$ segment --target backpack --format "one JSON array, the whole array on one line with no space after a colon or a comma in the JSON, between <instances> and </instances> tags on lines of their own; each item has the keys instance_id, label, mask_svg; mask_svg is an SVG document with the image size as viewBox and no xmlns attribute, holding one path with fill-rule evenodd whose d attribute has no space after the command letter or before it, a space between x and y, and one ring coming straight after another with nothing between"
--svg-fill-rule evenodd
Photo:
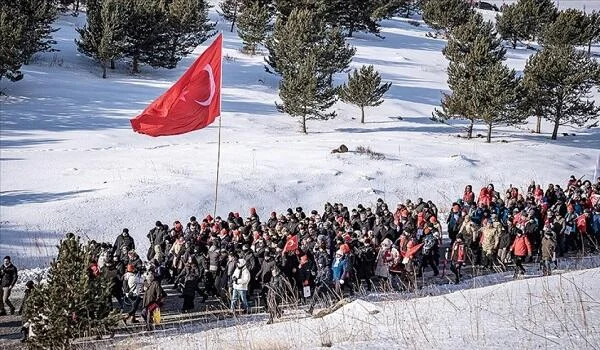
<instances>
[{"instance_id":1,"label":"backpack","mask_svg":"<svg viewBox=\"0 0 600 350\"><path fill-rule=\"evenodd\" d=\"M424 240L424 243L422 248L423 250L423 254L427 255L428 254L434 249L436 243L436 239L432 236L434 235L427 235Z\"/></svg>"}]
</instances>

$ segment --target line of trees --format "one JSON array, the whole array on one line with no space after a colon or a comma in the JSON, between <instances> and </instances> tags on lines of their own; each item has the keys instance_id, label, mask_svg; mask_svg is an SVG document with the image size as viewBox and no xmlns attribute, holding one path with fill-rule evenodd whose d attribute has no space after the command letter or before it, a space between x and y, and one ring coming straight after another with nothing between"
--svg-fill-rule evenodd
<instances>
[{"instance_id":1,"label":"line of trees","mask_svg":"<svg viewBox=\"0 0 600 350\"><path fill-rule=\"evenodd\" d=\"M424 8L424 18L428 7L432 8L429 13L439 25L433 28L446 32L449 41L443 53L449 61L448 72L448 84L452 93L443 94L441 108L434 111L433 118L437 120L458 119L467 120L467 138L471 138L474 124L480 122L487 126L487 142L491 142L493 128L500 125L518 125L526 122L528 117L535 116L537 120L535 131L540 132L542 118L553 124L552 140L557 138L559 127L563 125L590 126L600 115L600 109L593 100L591 93L600 81L600 64L588 54L591 44L598 41L598 13L585 14L577 10L558 11L550 0L522 0L505 8L504 14L499 15L496 27L476 13L453 0L428 0ZM538 40L542 48L529 58L522 75L504 65L506 50L503 46L503 39L514 47L520 42ZM443 4L448 11L453 13L443 13L438 11ZM581 50L576 46L587 46L587 50Z\"/></svg>"},{"instance_id":2,"label":"line of trees","mask_svg":"<svg viewBox=\"0 0 600 350\"><path fill-rule=\"evenodd\" d=\"M200 44L215 34L213 23L209 22L208 15L209 4L204 0L87 0L87 22L85 26L77 29L81 37L76 42L79 51L99 62L103 69L102 77L105 78L107 67L114 68L114 61L125 57L131 59L133 73L139 72L139 64L146 64L152 67L174 68L181 59L189 54Z\"/></svg>"}]
</instances>

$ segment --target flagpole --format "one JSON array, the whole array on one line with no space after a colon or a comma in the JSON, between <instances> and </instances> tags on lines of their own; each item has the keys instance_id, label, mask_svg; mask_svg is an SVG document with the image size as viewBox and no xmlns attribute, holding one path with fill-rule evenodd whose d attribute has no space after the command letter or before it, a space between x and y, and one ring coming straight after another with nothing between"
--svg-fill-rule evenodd
<instances>
[{"instance_id":1,"label":"flagpole","mask_svg":"<svg viewBox=\"0 0 600 350\"><path fill-rule=\"evenodd\" d=\"M216 174L215 191L215 201L214 206L213 217L216 218L217 216L218 195L219 175L220 166L221 144L221 136L222 114L222 96L220 93L219 97L220 101L220 107L218 131L218 139L217 162ZM221 39L221 61L220 84L221 91L223 87L222 83L223 69L223 54L222 56L223 48L223 43ZM219 34L222 35L222 32Z\"/></svg>"}]
</instances>

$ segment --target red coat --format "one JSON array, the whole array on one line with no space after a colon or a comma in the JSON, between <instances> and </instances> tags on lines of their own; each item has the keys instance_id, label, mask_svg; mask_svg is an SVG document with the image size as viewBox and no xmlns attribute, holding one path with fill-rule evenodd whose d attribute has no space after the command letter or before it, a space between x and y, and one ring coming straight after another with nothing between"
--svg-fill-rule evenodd
<instances>
[{"instance_id":1,"label":"red coat","mask_svg":"<svg viewBox=\"0 0 600 350\"><path fill-rule=\"evenodd\" d=\"M451 261L458 263L463 263L464 261L464 246L465 248L464 242L461 242L455 241L452 247L451 254L451 258L450 256Z\"/></svg>"},{"instance_id":2,"label":"red coat","mask_svg":"<svg viewBox=\"0 0 600 350\"><path fill-rule=\"evenodd\" d=\"M517 236L510 249L512 251L513 251L515 256L519 256L521 257L526 256L530 256L532 252L532 250L530 242L526 235L520 235L522 236Z\"/></svg>"},{"instance_id":3,"label":"red coat","mask_svg":"<svg viewBox=\"0 0 600 350\"><path fill-rule=\"evenodd\" d=\"M489 206L491 204L492 198L491 194L487 188L485 187L481 189L478 200L478 204L479 204L483 203L485 206Z\"/></svg>"},{"instance_id":4,"label":"red coat","mask_svg":"<svg viewBox=\"0 0 600 350\"><path fill-rule=\"evenodd\" d=\"M586 214L582 214L578 216L576 220L576 227L578 232L582 234L587 234L587 217L584 215Z\"/></svg>"},{"instance_id":5,"label":"red coat","mask_svg":"<svg viewBox=\"0 0 600 350\"><path fill-rule=\"evenodd\" d=\"M474 194L471 190L471 192L464 192L463 198L463 202L467 203L469 204L474 202Z\"/></svg>"}]
</instances>

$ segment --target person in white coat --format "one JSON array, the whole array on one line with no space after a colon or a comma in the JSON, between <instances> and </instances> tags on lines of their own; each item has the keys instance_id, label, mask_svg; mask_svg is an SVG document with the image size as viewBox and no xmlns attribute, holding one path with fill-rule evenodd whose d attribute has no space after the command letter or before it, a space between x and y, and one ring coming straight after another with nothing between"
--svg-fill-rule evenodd
<instances>
[{"instance_id":1,"label":"person in white coat","mask_svg":"<svg viewBox=\"0 0 600 350\"><path fill-rule=\"evenodd\" d=\"M235 312L235 308L238 298L240 299L244 313L248 311L247 296L248 285L250 281L250 273L246 265L245 259L238 259L237 266L232 275L233 289L231 301L231 309L234 314Z\"/></svg>"}]
</instances>

